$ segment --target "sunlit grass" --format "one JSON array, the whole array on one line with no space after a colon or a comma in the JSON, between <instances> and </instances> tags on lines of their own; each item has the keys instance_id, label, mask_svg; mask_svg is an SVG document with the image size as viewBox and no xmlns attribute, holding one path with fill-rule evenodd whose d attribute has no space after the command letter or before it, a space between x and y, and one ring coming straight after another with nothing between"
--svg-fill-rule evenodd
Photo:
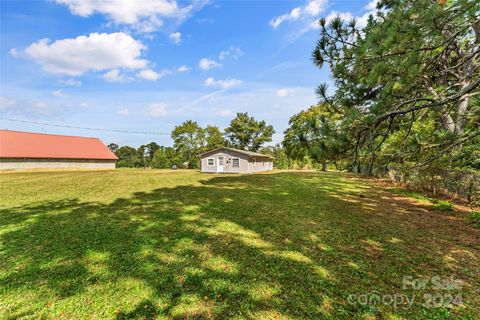
<instances>
[{"instance_id":1,"label":"sunlit grass","mask_svg":"<svg viewBox=\"0 0 480 320\"><path fill-rule=\"evenodd\" d=\"M479 231L470 221L393 198L358 177L336 173L304 173L296 172L253 175L208 175L193 171L127 170L98 172L38 172L1 174L0 202L0 319L30 318L35 319L190 319L194 318L251 319L449 319L456 316L474 320L480 316L478 267L480 263ZM428 289L418 292L402 290L402 278L406 275L422 278L437 277L462 279L463 306L456 308L427 308L418 302L408 309L384 305L365 305L348 302L348 295L375 291L384 294L424 294L432 291Z\"/></svg>"}]
</instances>

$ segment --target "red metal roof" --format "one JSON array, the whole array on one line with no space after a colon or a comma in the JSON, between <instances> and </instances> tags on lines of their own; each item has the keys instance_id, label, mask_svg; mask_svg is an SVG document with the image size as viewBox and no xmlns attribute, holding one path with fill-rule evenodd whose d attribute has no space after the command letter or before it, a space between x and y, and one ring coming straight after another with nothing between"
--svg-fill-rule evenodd
<instances>
[{"instance_id":1,"label":"red metal roof","mask_svg":"<svg viewBox=\"0 0 480 320\"><path fill-rule=\"evenodd\" d=\"M85 137L35 133L4 130L0 130L0 158L33 158L68 159L91 159L114 160L119 160L98 138Z\"/></svg>"}]
</instances>

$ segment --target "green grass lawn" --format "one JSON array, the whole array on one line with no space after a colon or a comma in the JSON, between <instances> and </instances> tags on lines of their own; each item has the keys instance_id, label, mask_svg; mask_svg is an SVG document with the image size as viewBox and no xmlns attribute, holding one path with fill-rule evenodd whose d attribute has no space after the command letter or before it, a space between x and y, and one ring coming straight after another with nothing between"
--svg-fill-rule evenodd
<instances>
[{"instance_id":1,"label":"green grass lawn","mask_svg":"<svg viewBox=\"0 0 480 320\"><path fill-rule=\"evenodd\" d=\"M0 174L0 318L69 319L168 319L172 318L273 319L480 319L480 232L463 214L432 210L430 206L377 188L369 181L338 173L313 173L281 172L252 175L208 175L192 171L117 170L102 172L40 172ZM402 288L404 276L426 280L454 280L456 286L438 288L430 281L422 288ZM408 297L413 303L393 305L388 297ZM367 293L369 298L376 294L385 301L362 302ZM449 306L450 296L461 298L462 305Z\"/></svg>"}]
</instances>

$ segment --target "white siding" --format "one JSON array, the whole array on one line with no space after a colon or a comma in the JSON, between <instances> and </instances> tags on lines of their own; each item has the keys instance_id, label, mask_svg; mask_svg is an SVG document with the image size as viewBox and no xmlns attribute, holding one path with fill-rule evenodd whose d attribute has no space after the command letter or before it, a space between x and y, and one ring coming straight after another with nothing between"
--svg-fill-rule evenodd
<instances>
[{"instance_id":1,"label":"white siding","mask_svg":"<svg viewBox=\"0 0 480 320\"><path fill-rule=\"evenodd\" d=\"M248 164L248 172L255 172L268 171L273 169L273 163L271 159L265 158L253 158L256 160L254 163L252 158L251 158Z\"/></svg>"},{"instance_id":2,"label":"white siding","mask_svg":"<svg viewBox=\"0 0 480 320\"><path fill-rule=\"evenodd\" d=\"M83 160L69 159L12 159L2 158L0 161L0 170L18 170L41 169L115 169L116 160L91 160L87 159Z\"/></svg>"},{"instance_id":3,"label":"white siding","mask_svg":"<svg viewBox=\"0 0 480 320\"><path fill-rule=\"evenodd\" d=\"M249 173L273 170L273 163L271 159L265 158L256 158L257 160L256 164L254 167L252 160L245 154L226 149L219 149L206 154L202 155L201 160L201 171L209 173L217 173L217 160L220 156L224 158L224 173ZM239 167L233 167L233 158L239 158ZM215 159L213 167L208 165L208 159L213 159L211 158Z\"/></svg>"}]
</instances>

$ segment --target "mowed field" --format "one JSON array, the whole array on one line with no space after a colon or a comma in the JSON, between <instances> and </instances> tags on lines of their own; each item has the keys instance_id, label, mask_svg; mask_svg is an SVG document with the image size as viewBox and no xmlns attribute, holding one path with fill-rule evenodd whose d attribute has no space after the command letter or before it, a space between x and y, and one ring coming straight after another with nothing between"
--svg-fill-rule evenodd
<instances>
[{"instance_id":1,"label":"mowed field","mask_svg":"<svg viewBox=\"0 0 480 320\"><path fill-rule=\"evenodd\" d=\"M375 186L372 181L340 173L279 172L251 175L207 175L195 171L117 170L105 171L0 173L0 319L198 319L480 319L480 230L473 227L462 213L436 211L421 203L395 195ZM416 288L404 283L405 279L418 279ZM362 299L377 295L383 300L371 299L366 303Z\"/></svg>"}]
</instances>

